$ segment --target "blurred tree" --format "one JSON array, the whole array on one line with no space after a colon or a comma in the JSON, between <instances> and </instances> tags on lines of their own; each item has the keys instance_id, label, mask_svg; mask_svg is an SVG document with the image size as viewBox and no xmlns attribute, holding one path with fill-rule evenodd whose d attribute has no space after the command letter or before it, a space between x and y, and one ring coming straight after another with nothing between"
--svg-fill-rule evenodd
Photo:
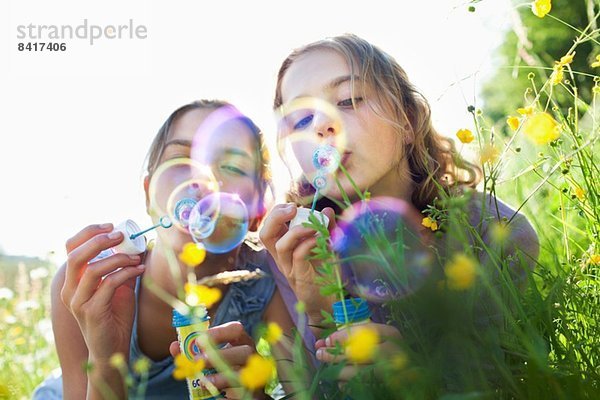
<instances>
[{"instance_id":1,"label":"blurred tree","mask_svg":"<svg viewBox=\"0 0 600 400\"><path fill-rule=\"evenodd\" d=\"M482 96L486 115L494 121L504 120L508 115L514 115L517 108L526 105L524 95L526 88L532 86L527 75L534 71L536 87L540 88L546 79L551 75L554 62L567 54L579 32L555 19L559 19L570 25L581 29L592 23L588 32L597 29L597 19L594 18L600 7L600 0L552 0L552 8L549 15L539 18L532 13L530 3L512 1L514 6L512 10L512 29L507 32L505 41L497 51L499 60L498 68L494 75L483 85ZM591 74L598 73L590 67L600 46L589 40L578 45L571 68L575 72ZM578 89L580 98L589 104L591 99L592 79L575 73L574 82ZM574 103L572 97L563 86L559 85L554 87L555 99L566 108ZM564 79L572 80L565 68Z\"/></svg>"}]
</instances>

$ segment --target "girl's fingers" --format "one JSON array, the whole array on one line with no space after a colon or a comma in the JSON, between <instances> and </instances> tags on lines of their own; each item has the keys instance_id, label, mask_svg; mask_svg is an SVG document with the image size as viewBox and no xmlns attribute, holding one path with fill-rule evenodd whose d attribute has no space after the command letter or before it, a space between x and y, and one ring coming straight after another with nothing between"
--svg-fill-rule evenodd
<instances>
[{"instance_id":1,"label":"girl's fingers","mask_svg":"<svg viewBox=\"0 0 600 400\"><path fill-rule=\"evenodd\" d=\"M211 342L218 345L223 344L230 343L234 345L247 345L254 346L254 341L247 333L242 324L238 321L233 321L224 324L209 328L207 332Z\"/></svg>"},{"instance_id":2,"label":"girl's fingers","mask_svg":"<svg viewBox=\"0 0 600 400\"><path fill-rule=\"evenodd\" d=\"M387 340L397 340L401 338L400 332L394 327L390 325L374 323L368 323L363 325L350 327L350 329L346 328L335 331L325 339L326 347L333 347L337 343L344 344L351 333L352 332L357 329L366 329L364 328L375 330L379 336L380 342Z\"/></svg>"},{"instance_id":3,"label":"girl's fingers","mask_svg":"<svg viewBox=\"0 0 600 400\"><path fill-rule=\"evenodd\" d=\"M328 218L329 219L328 230L331 232L336 226L335 218L335 214L334 210L330 207L325 207L322 211Z\"/></svg>"},{"instance_id":4,"label":"girl's fingers","mask_svg":"<svg viewBox=\"0 0 600 400\"><path fill-rule=\"evenodd\" d=\"M294 261L294 252L301 241L314 237L315 232L313 229L300 226L296 226L283 235L275 244L275 249L277 256L279 266L285 270L283 272L286 277L291 275Z\"/></svg>"},{"instance_id":5,"label":"girl's fingers","mask_svg":"<svg viewBox=\"0 0 600 400\"><path fill-rule=\"evenodd\" d=\"M127 267L106 276L98 288L93 298L94 302L99 305L109 305L116 291L120 286L125 285L131 286L131 284L135 282L129 282L130 278L132 280L143 273L146 267L142 264L135 267Z\"/></svg>"},{"instance_id":6,"label":"girl's fingers","mask_svg":"<svg viewBox=\"0 0 600 400\"><path fill-rule=\"evenodd\" d=\"M65 245L67 253L69 253L93 237L102 233L107 233L113 230L113 224L109 223L99 224L90 225L86 227L75 235L67 240Z\"/></svg>"},{"instance_id":7,"label":"girl's fingers","mask_svg":"<svg viewBox=\"0 0 600 400\"><path fill-rule=\"evenodd\" d=\"M77 285L84 269L90 260L103 250L104 250L117 245L123 240L123 232L112 232L97 235L89 239L84 243L73 250L68 254L65 284L73 287Z\"/></svg>"},{"instance_id":8,"label":"girl's fingers","mask_svg":"<svg viewBox=\"0 0 600 400\"><path fill-rule=\"evenodd\" d=\"M291 257L292 259L292 268L291 273L295 278L296 282L299 282L307 284L315 284L314 279L313 267L307 263L309 263L308 259L311 255L312 250L316 247L317 238L313 236L303 241L294 249Z\"/></svg>"},{"instance_id":9,"label":"girl's fingers","mask_svg":"<svg viewBox=\"0 0 600 400\"><path fill-rule=\"evenodd\" d=\"M178 341L172 341L169 347L169 351L171 355L171 356L175 358L177 355L181 353L180 347Z\"/></svg>"},{"instance_id":10,"label":"girl's fingers","mask_svg":"<svg viewBox=\"0 0 600 400\"><path fill-rule=\"evenodd\" d=\"M229 382L229 381L224 375L220 373L216 373L216 374L207 375L206 377L217 389L222 390L232 387L234 387L233 382Z\"/></svg>"},{"instance_id":11,"label":"girl's fingers","mask_svg":"<svg viewBox=\"0 0 600 400\"><path fill-rule=\"evenodd\" d=\"M136 266L140 263L140 256L130 256L123 254L117 254L107 258L88 265L83 272L80 280L74 293L70 303L71 308L80 306L89 300L94 294L103 277L109 274L114 273L116 269L121 268Z\"/></svg>"},{"instance_id":12,"label":"girl's fingers","mask_svg":"<svg viewBox=\"0 0 600 400\"><path fill-rule=\"evenodd\" d=\"M290 221L296 214L297 207L293 204L290 203L286 204L280 204L275 206L268 214L259 233L260 240L271 254L275 257L276 253L275 244L288 230L286 223Z\"/></svg>"},{"instance_id":13,"label":"girl's fingers","mask_svg":"<svg viewBox=\"0 0 600 400\"><path fill-rule=\"evenodd\" d=\"M256 352L254 346L244 345L239 345L228 348L220 349L219 352L219 357L231 367L239 367L245 365L249 356ZM206 368L214 367L214 366L209 357L205 353Z\"/></svg>"}]
</instances>

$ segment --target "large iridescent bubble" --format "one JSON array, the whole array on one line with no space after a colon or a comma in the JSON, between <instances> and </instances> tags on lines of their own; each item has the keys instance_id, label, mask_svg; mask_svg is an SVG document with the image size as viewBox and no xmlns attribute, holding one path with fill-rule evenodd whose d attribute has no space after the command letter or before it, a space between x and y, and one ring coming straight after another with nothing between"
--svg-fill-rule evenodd
<instances>
[{"instance_id":1,"label":"large iridescent bubble","mask_svg":"<svg viewBox=\"0 0 600 400\"><path fill-rule=\"evenodd\" d=\"M207 251L214 253L225 253L230 251L242 243L248 231L248 224L249 220L247 208L245 204L238 195L229 193L214 193L201 199L190 212L189 221L189 231L195 241L203 244Z\"/></svg>"},{"instance_id":2,"label":"large iridescent bubble","mask_svg":"<svg viewBox=\"0 0 600 400\"><path fill-rule=\"evenodd\" d=\"M347 140L341 117L337 108L325 101L315 98L306 97L297 99L282 106L278 113L278 150L288 167L293 181L298 181L302 178L314 188L318 188L321 195L326 195L330 189L336 185L335 181L340 175L339 165L343 162L345 153L347 149ZM310 201L312 195L306 195L305 201Z\"/></svg>"},{"instance_id":3,"label":"large iridescent bubble","mask_svg":"<svg viewBox=\"0 0 600 400\"><path fill-rule=\"evenodd\" d=\"M259 185L263 185L266 171L263 170L263 164L268 160L263 160L263 149L259 140L260 132L253 122L232 106L224 106L210 113L199 127L194 135L191 153L191 157L200 164L210 166L220 186L219 191L234 194L238 194L241 200L246 203L249 217L254 219L265 211L258 206L256 199ZM269 187L264 187L267 196L272 194L268 192Z\"/></svg>"},{"instance_id":4,"label":"large iridescent bubble","mask_svg":"<svg viewBox=\"0 0 600 400\"><path fill-rule=\"evenodd\" d=\"M177 158L161 163L152 176L149 186L149 208L153 218L159 218L166 215L173 221L175 226L184 232L187 232L187 222L183 219L182 204L187 202L187 204L193 203L218 189L218 183L210 168L188 158Z\"/></svg>"},{"instance_id":5,"label":"large iridescent bubble","mask_svg":"<svg viewBox=\"0 0 600 400\"><path fill-rule=\"evenodd\" d=\"M430 250L424 243L418 232L418 213L406 202L392 197L379 197L357 203L344 211L332 236L333 247L340 258L342 273L347 288L350 293L376 303L381 303L406 296L420 288L429 274L432 266L433 256Z\"/></svg>"}]
</instances>

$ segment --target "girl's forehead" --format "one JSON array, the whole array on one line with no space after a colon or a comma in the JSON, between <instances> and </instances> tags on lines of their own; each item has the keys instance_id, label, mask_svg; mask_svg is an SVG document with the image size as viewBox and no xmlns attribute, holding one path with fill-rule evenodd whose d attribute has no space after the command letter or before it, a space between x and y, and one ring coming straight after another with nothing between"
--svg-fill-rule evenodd
<instances>
[{"instance_id":1,"label":"girl's forehead","mask_svg":"<svg viewBox=\"0 0 600 400\"><path fill-rule=\"evenodd\" d=\"M195 147L204 148L203 153L214 152L227 148L237 149L241 150L255 158L256 149L258 144L256 133L251 130L249 126L239 119L232 119L224 120L218 124L213 124L209 127L203 124L207 117L213 110L196 109L188 111L175 120L170 130L169 135L165 145L169 146L169 143L183 141L188 142Z\"/></svg>"},{"instance_id":2,"label":"girl's forehead","mask_svg":"<svg viewBox=\"0 0 600 400\"><path fill-rule=\"evenodd\" d=\"M313 96L324 91L330 90L331 83L340 77L349 76L351 72L346 58L338 52L332 49L323 48L309 51L296 58L285 73L281 85L281 90L283 103L289 102L299 97Z\"/></svg>"}]
</instances>

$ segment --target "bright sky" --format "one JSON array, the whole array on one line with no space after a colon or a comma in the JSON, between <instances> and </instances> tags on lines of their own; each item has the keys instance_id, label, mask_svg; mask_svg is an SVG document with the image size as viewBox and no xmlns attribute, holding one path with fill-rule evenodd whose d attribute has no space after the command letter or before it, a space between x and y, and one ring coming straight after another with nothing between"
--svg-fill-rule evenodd
<instances>
[{"instance_id":1,"label":"bright sky","mask_svg":"<svg viewBox=\"0 0 600 400\"><path fill-rule=\"evenodd\" d=\"M158 128L175 108L199 98L227 99L256 121L271 141L274 136L275 119L271 107L278 66L293 48L326 37L348 32L358 34L393 55L432 104L434 124L442 132L451 136L460 128L472 126L466 107L475 101L482 80L493 68L492 52L500 44L509 23L509 1L489 0L476 4L477 12L468 13L466 0L399 1L309 0L294 2L246 0L201 2L193 0L153 1L8 0L0 2L0 108L4 127L0 136L0 168L2 224L0 230L0 249L7 254L45 257L53 250L57 261L64 260L64 241L88 224L133 219L142 227L148 226L142 187L142 167L146 152ZM99 39L91 46L88 39L53 39L68 46L65 52L17 52L18 43L39 42L43 39L18 39L18 25L82 25L84 20L99 26L130 24L147 26L147 39ZM278 175L276 183L285 182L285 176Z\"/></svg>"}]
</instances>

